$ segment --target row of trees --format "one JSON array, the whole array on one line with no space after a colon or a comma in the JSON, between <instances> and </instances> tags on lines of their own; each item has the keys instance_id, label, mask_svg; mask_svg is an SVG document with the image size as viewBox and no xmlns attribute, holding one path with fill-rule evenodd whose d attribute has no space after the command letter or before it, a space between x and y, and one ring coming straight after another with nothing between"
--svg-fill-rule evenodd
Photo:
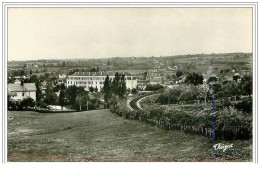
<instances>
[{"instance_id":1,"label":"row of trees","mask_svg":"<svg viewBox=\"0 0 260 189\"><path fill-rule=\"evenodd\" d=\"M104 98L105 102L108 102L114 95L120 97L118 98L123 99L125 94L126 94L127 90L126 85L125 76L124 74L120 75L119 74L117 71L113 80L110 79L108 75L107 76L104 82L103 92L104 94Z\"/></svg>"}]
</instances>

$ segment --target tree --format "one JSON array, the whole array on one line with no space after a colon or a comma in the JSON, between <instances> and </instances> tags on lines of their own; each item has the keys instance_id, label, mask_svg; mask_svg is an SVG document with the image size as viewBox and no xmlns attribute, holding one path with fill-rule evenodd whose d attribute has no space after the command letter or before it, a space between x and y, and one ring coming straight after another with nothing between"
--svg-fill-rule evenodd
<instances>
[{"instance_id":1,"label":"tree","mask_svg":"<svg viewBox=\"0 0 260 189\"><path fill-rule=\"evenodd\" d=\"M234 75L233 78L234 81L238 82L239 78L240 79L242 78L238 75Z\"/></svg>"},{"instance_id":2,"label":"tree","mask_svg":"<svg viewBox=\"0 0 260 189\"><path fill-rule=\"evenodd\" d=\"M85 96L88 96L88 92L86 91L85 91L84 87L78 87L74 85L73 86L69 86L66 91L65 93L67 100L68 98L68 103L70 104L72 108L77 109L78 106L80 111L82 109L81 107L83 103L83 98L84 100Z\"/></svg>"},{"instance_id":3,"label":"tree","mask_svg":"<svg viewBox=\"0 0 260 189\"><path fill-rule=\"evenodd\" d=\"M59 104L62 108L63 111L63 107L65 103L65 85L63 84L61 84L60 88L59 103Z\"/></svg>"},{"instance_id":4,"label":"tree","mask_svg":"<svg viewBox=\"0 0 260 189\"><path fill-rule=\"evenodd\" d=\"M137 90L138 89L134 88L131 90L131 94L137 94Z\"/></svg>"},{"instance_id":5,"label":"tree","mask_svg":"<svg viewBox=\"0 0 260 189\"><path fill-rule=\"evenodd\" d=\"M8 83L14 83L15 79L14 77L8 77Z\"/></svg>"},{"instance_id":6,"label":"tree","mask_svg":"<svg viewBox=\"0 0 260 189\"><path fill-rule=\"evenodd\" d=\"M126 93L127 88L126 87L125 75L123 74L121 77L119 84L118 91L118 96L122 99Z\"/></svg>"},{"instance_id":7,"label":"tree","mask_svg":"<svg viewBox=\"0 0 260 189\"><path fill-rule=\"evenodd\" d=\"M161 85L159 84L155 84L157 85L147 85L145 89L147 91L154 91L165 88Z\"/></svg>"},{"instance_id":8,"label":"tree","mask_svg":"<svg viewBox=\"0 0 260 189\"><path fill-rule=\"evenodd\" d=\"M201 74L195 73L193 72L192 74L188 74L188 75L185 80L185 83L192 84L196 86L196 85L203 84L203 76Z\"/></svg>"},{"instance_id":9,"label":"tree","mask_svg":"<svg viewBox=\"0 0 260 189\"><path fill-rule=\"evenodd\" d=\"M63 61L62 66L65 67L65 61Z\"/></svg>"},{"instance_id":10,"label":"tree","mask_svg":"<svg viewBox=\"0 0 260 189\"><path fill-rule=\"evenodd\" d=\"M30 68L30 75L32 75L32 70Z\"/></svg>"},{"instance_id":11,"label":"tree","mask_svg":"<svg viewBox=\"0 0 260 189\"><path fill-rule=\"evenodd\" d=\"M165 110L164 108L158 107L154 107L156 108L152 108L149 112L149 117L156 119L158 121L163 117Z\"/></svg>"},{"instance_id":12,"label":"tree","mask_svg":"<svg viewBox=\"0 0 260 189\"><path fill-rule=\"evenodd\" d=\"M184 74L180 71L177 71L176 74L177 77L179 77L183 75Z\"/></svg>"},{"instance_id":13,"label":"tree","mask_svg":"<svg viewBox=\"0 0 260 189\"><path fill-rule=\"evenodd\" d=\"M25 71L23 70L21 70L21 76L25 75Z\"/></svg>"},{"instance_id":14,"label":"tree","mask_svg":"<svg viewBox=\"0 0 260 189\"><path fill-rule=\"evenodd\" d=\"M8 110L14 110L15 108L15 102L11 100L11 96L9 94L8 96L8 100L7 98L8 106Z\"/></svg>"},{"instance_id":15,"label":"tree","mask_svg":"<svg viewBox=\"0 0 260 189\"><path fill-rule=\"evenodd\" d=\"M236 105L235 103L235 108L242 111L249 113L252 113L252 98L245 98L247 99L243 99L240 103L239 101Z\"/></svg>"},{"instance_id":16,"label":"tree","mask_svg":"<svg viewBox=\"0 0 260 189\"><path fill-rule=\"evenodd\" d=\"M98 91L97 85L94 90L96 94Z\"/></svg>"},{"instance_id":17,"label":"tree","mask_svg":"<svg viewBox=\"0 0 260 189\"><path fill-rule=\"evenodd\" d=\"M82 91L82 90L78 92L76 99L77 104L79 105L78 108L79 106L79 111L82 111L82 106L85 105L86 105L86 110L88 110L88 100L89 102L88 92L84 91Z\"/></svg>"},{"instance_id":18,"label":"tree","mask_svg":"<svg viewBox=\"0 0 260 189\"><path fill-rule=\"evenodd\" d=\"M214 88L214 95L216 99L217 99L221 98L225 96L225 91L223 89L223 85L218 83L217 83L213 85L210 85L211 90L213 90L213 86Z\"/></svg>"},{"instance_id":19,"label":"tree","mask_svg":"<svg viewBox=\"0 0 260 189\"><path fill-rule=\"evenodd\" d=\"M104 82L104 88L103 86L104 94L104 98L105 102L109 102L108 101L111 97L111 84L108 74Z\"/></svg>"},{"instance_id":20,"label":"tree","mask_svg":"<svg viewBox=\"0 0 260 189\"><path fill-rule=\"evenodd\" d=\"M89 90L92 94L94 91L94 87L90 86L92 87L89 87Z\"/></svg>"},{"instance_id":21,"label":"tree","mask_svg":"<svg viewBox=\"0 0 260 189\"><path fill-rule=\"evenodd\" d=\"M248 95L250 97L252 93L252 89L253 91L252 86L253 88L252 83L253 85L252 79L252 75L246 75L242 78L241 82L240 87L243 92L243 94Z\"/></svg>"},{"instance_id":22,"label":"tree","mask_svg":"<svg viewBox=\"0 0 260 189\"><path fill-rule=\"evenodd\" d=\"M201 85L198 85L197 89L198 89L200 96L201 94L204 99L205 104L206 106L207 95L209 91L209 86L205 83ZM215 94L215 91L214 92Z\"/></svg>"},{"instance_id":23,"label":"tree","mask_svg":"<svg viewBox=\"0 0 260 189\"><path fill-rule=\"evenodd\" d=\"M25 108L26 109L29 107L34 107L35 106L35 102L32 98L28 97L28 98L23 99L20 104L20 108L23 109Z\"/></svg>"},{"instance_id":24,"label":"tree","mask_svg":"<svg viewBox=\"0 0 260 189\"><path fill-rule=\"evenodd\" d=\"M73 86L69 86L66 91L65 95L66 95L70 105L73 107L75 107L76 98L77 94L77 90L78 90L76 86L74 84Z\"/></svg>"},{"instance_id":25,"label":"tree","mask_svg":"<svg viewBox=\"0 0 260 189\"><path fill-rule=\"evenodd\" d=\"M214 81L214 82L218 81L218 78L215 76L211 76L208 80L207 82L210 83Z\"/></svg>"},{"instance_id":26,"label":"tree","mask_svg":"<svg viewBox=\"0 0 260 189\"><path fill-rule=\"evenodd\" d=\"M50 104L54 105L58 104L58 97L55 92L53 92L51 85L51 83L47 83L46 94L44 101L46 103L50 105L52 105Z\"/></svg>"},{"instance_id":27,"label":"tree","mask_svg":"<svg viewBox=\"0 0 260 189\"><path fill-rule=\"evenodd\" d=\"M119 87L120 77L118 72L116 72L115 75L115 77L112 82L112 93L116 94L114 95L119 95L119 89L118 91Z\"/></svg>"}]
</instances>

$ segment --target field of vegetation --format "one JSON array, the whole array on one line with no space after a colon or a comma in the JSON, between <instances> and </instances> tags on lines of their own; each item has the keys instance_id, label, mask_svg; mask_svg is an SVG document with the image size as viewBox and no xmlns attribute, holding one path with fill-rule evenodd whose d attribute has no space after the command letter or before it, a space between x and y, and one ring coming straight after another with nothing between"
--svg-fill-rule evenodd
<instances>
[{"instance_id":1,"label":"field of vegetation","mask_svg":"<svg viewBox=\"0 0 260 189\"><path fill-rule=\"evenodd\" d=\"M151 125L132 120L127 120L112 113L108 110L93 111L70 113L62 113L56 114L25 111L21 112L17 111L8 112L8 161L212 161L211 156L212 151L211 140L203 136L189 134L185 134L179 131L161 129ZM225 152L220 151L216 151L216 161L251 161L251 150L252 146L250 141L228 141L235 146Z\"/></svg>"}]
</instances>

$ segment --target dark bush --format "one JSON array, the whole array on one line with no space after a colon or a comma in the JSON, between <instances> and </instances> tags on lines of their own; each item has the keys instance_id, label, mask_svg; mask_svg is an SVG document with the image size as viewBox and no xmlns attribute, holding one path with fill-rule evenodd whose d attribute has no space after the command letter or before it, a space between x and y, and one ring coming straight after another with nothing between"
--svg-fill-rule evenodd
<instances>
[{"instance_id":1,"label":"dark bush","mask_svg":"<svg viewBox=\"0 0 260 189\"><path fill-rule=\"evenodd\" d=\"M145 89L147 91L154 91L165 88L161 85L159 84L155 84L157 85L147 85Z\"/></svg>"},{"instance_id":2,"label":"dark bush","mask_svg":"<svg viewBox=\"0 0 260 189\"><path fill-rule=\"evenodd\" d=\"M251 113L252 113L252 99L243 99L242 101L236 104L235 103L235 108L244 112Z\"/></svg>"},{"instance_id":3,"label":"dark bush","mask_svg":"<svg viewBox=\"0 0 260 189\"><path fill-rule=\"evenodd\" d=\"M165 104L163 105L168 104L169 104L170 101L170 104L175 104L179 101L178 100L175 96L171 95L169 98L169 95L163 94L162 94L157 98L156 103Z\"/></svg>"},{"instance_id":4,"label":"dark bush","mask_svg":"<svg viewBox=\"0 0 260 189\"><path fill-rule=\"evenodd\" d=\"M131 94L137 94L137 90L138 89L134 88L131 90Z\"/></svg>"},{"instance_id":5,"label":"dark bush","mask_svg":"<svg viewBox=\"0 0 260 189\"><path fill-rule=\"evenodd\" d=\"M26 98L22 100L20 104L20 109L19 107L20 110L27 109L30 107L34 107L35 106L35 102L32 98L28 97L30 98Z\"/></svg>"}]
</instances>

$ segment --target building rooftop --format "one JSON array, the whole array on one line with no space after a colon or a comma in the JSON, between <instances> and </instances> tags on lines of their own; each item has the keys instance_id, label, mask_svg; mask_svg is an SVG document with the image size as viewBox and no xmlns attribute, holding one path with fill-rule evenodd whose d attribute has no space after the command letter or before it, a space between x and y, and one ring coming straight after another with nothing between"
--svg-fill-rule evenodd
<instances>
[{"instance_id":1,"label":"building rooftop","mask_svg":"<svg viewBox=\"0 0 260 189\"><path fill-rule=\"evenodd\" d=\"M23 86L20 84L8 84L8 91L12 92L16 92L23 91Z\"/></svg>"},{"instance_id":2,"label":"building rooftop","mask_svg":"<svg viewBox=\"0 0 260 189\"><path fill-rule=\"evenodd\" d=\"M68 76L105 76L109 75L110 76L114 76L116 72L110 71L112 72L106 71L108 72L103 71L103 72L101 71L99 72L76 72L73 74ZM117 72L121 75L124 74L126 76L133 76L129 73L125 72Z\"/></svg>"},{"instance_id":3,"label":"building rooftop","mask_svg":"<svg viewBox=\"0 0 260 189\"><path fill-rule=\"evenodd\" d=\"M23 85L19 84L8 84L8 91L11 92L16 92L31 91L36 91L36 88L35 83L24 83Z\"/></svg>"},{"instance_id":4,"label":"building rooftop","mask_svg":"<svg viewBox=\"0 0 260 189\"><path fill-rule=\"evenodd\" d=\"M23 85L24 91L36 91L37 90L36 87L35 83L24 83Z\"/></svg>"}]
</instances>

